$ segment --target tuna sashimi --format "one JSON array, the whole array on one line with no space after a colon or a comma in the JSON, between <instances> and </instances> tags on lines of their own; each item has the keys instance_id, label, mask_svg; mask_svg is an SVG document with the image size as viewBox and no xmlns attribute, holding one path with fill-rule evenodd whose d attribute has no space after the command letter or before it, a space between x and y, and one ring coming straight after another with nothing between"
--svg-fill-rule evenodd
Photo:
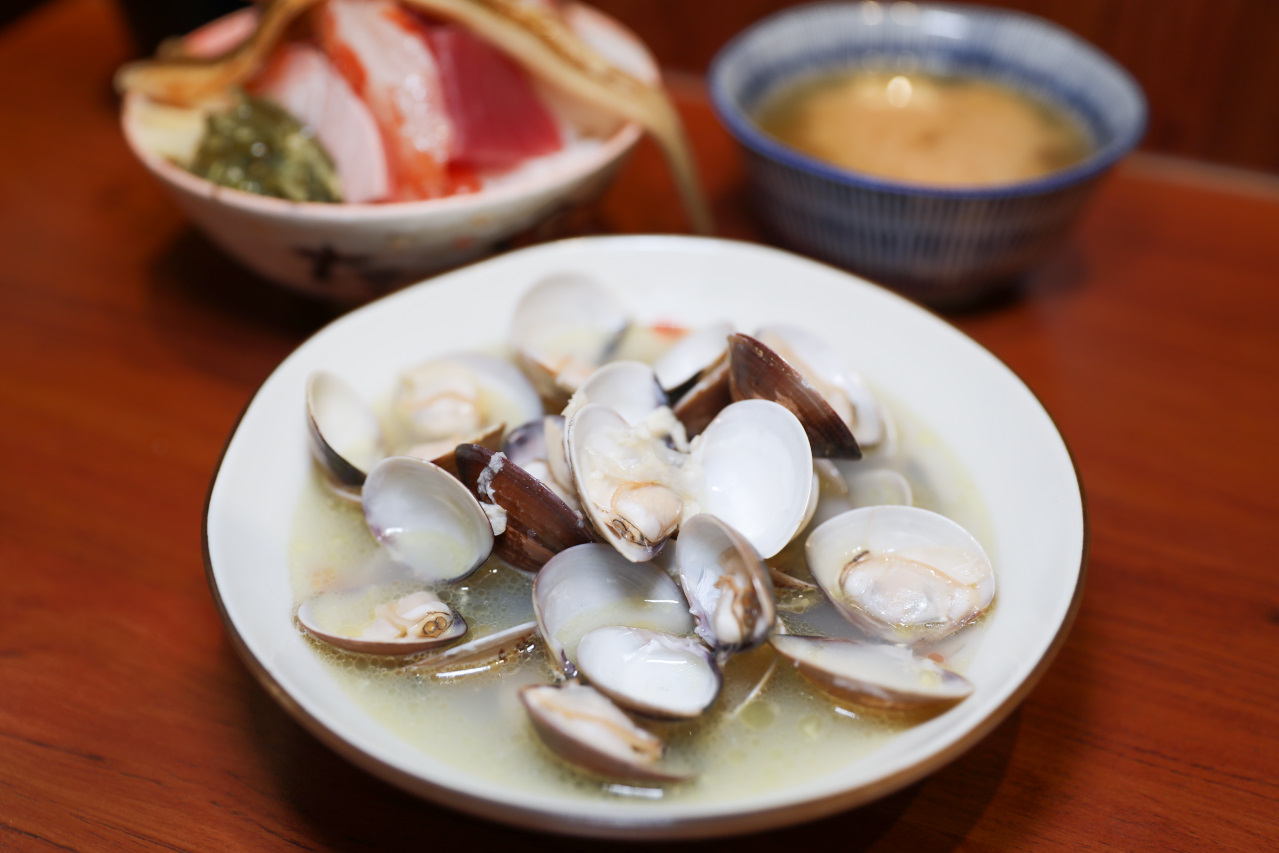
<instances>
[{"instance_id":1,"label":"tuna sashimi","mask_svg":"<svg viewBox=\"0 0 1279 853\"><path fill-rule=\"evenodd\" d=\"M254 93L274 100L300 121L314 129L316 136L331 157L342 186L344 200L353 204L385 199L389 192L388 165L379 130L369 109L325 56L315 47L299 43L290 43L281 46L275 53L266 69L249 87Z\"/></svg>"},{"instance_id":2,"label":"tuna sashimi","mask_svg":"<svg viewBox=\"0 0 1279 853\"><path fill-rule=\"evenodd\" d=\"M551 153L562 148L559 128L538 96L525 71L487 43L459 27L448 25L431 27L427 36L439 65L445 101L454 126L451 154L453 161L480 170L506 170L531 157Z\"/></svg>"},{"instance_id":3,"label":"tuna sashimi","mask_svg":"<svg viewBox=\"0 0 1279 853\"><path fill-rule=\"evenodd\" d=\"M368 105L380 129L391 170L392 196L399 200L434 198L450 194L459 187L447 166L453 144L454 127L446 108L437 64L415 20L392 0L331 0L319 10L318 26L322 47L336 67Z\"/></svg>"}]
</instances>

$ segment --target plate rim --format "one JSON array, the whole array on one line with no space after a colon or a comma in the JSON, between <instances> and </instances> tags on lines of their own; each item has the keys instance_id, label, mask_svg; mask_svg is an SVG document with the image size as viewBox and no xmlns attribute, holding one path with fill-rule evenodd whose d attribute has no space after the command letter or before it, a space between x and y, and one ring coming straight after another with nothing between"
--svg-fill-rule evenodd
<instances>
[{"instance_id":1,"label":"plate rim","mask_svg":"<svg viewBox=\"0 0 1279 853\"><path fill-rule=\"evenodd\" d=\"M225 441L210 478L201 519L201 545L206 578L217 612L233 648L254 678L289 715L320 742L357 767L409 793L474 817L517 828L587 838L629 840L688 840L739 835L811 821L877 800L928 776L960 757L1000 725L1036 686L1063 647L1079 611L1087 574L1090 534L1087 494L1076 458L1055 420L1038 396L1003 360L934 312L876 284L828 264L773 247L745 241L677 235L614 235L595 237L576 237L544 243L489 258L403 288L329 320L299 343L265 377L246 401ZM732 251L759 251L839 273L854 282L878 290L941 323L998 364L1033 399L1051 425L1071 467L1078 493L1080 519L1079 564L1071 597L1060 624L1039 659L1005 699L953 742L890 775L861 786L748 811L721 810L708 815L653 815L648 813L611 817L586 813L556 813L443 785L380 760L333 731L299 702L255 655L230 616L216 578L210 545L209 522L216 488L226 457L260 393L292 355L335 325L373 305L391 300L446 278L469 275L474 268L523 254L566 251L594 245L606 250L610 244L641 249L685 251L698 247L727 246Z\"/></svg>"}]
</instances>

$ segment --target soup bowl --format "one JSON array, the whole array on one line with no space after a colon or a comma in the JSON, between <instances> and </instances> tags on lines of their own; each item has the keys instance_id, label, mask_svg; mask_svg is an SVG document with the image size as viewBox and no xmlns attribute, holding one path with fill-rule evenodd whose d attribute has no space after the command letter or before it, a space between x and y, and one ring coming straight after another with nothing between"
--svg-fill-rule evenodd
<instances>
[{"instance_id":1,"label":"soup bowl","mask_svg":"<svg viewBox=\"0 0 1279 853\"><path fill-rule=\"evenodd\" d=\"M241 264L272 282L339 304L358 304L433 273L469 262L503 247L559 215L601 195L642 133L638 124L613 122L611 132L570 142L563 151L530 160L470 193L419 201L333 204L291 201L220 186L183 168L161 152L165 123L147 97L132 92L124 97L121 122L129 147L200 231ZM659 79L655 61L638 37L611 18L583 4L565 5L566 22L582 39L615 64L648 81ZM237 44L254 28L255 10L244 8L190 33L185 42L215 54Z\"/></svg>"},{"instance_id":2,"label":"soup bowl","mask_svg":"<svg viewBox=\"0 0 1279 853\"><path fill-rule=\"evenodd\" d=\"M1097 49L1055 24L1027 15L962 5L864 2L815 4L793 8L764 19L742 32L719 52L710 68L709 85L716 115L745 152L754 206L764 226L785 246L875 279L923 302L942 308L972 303L1008 287L1059 245L1101 178L1143 135L1147 113L1144 95L1130 75ZM764 132L755 119L761 104L798 84L835 72L891 71L988 80L1058 107L1081 123L1091 138L1091 151L1081 162L1041 177L998 184L951 187L884 178L835 166L797 151Z\"/></svg>"}]
</instances>

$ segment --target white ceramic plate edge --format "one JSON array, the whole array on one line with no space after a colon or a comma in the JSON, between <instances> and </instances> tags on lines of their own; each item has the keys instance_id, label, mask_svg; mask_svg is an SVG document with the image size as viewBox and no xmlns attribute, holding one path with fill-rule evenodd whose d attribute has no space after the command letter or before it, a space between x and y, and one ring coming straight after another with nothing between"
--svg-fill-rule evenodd
<instances>
[{"instance_id":1,"label":"white ceramic plate edge","mask_svg":"<svg viewBox=\"0 0 1279 853\"><path fill-rule=\"evenodd\" d=\"M210 586L232 641L260 683L306 728L353 763L409 791L472 814L525 827L599 837L685 838L739 833L816 818L888 794L947 764L993 729L1031 689L1063 641L1079 602L1086 542L1082 495L1075 466L1046 412L1021 381L991 355L945 323L892 294L833 269L769 248L723 241L672 237L576 239L537 247L469 267L393 295L339 319L312 337L280 365L251 401L226 446L211 485L204 517L204 553ZM828 783L805 785L782 796L768 794L714 807L661 803L651 808L572 802L570 810L555 797L497 796L481 780L460 776L448 787L424 777L398 756L388 740L361 731L341 733L345 721L330 708L317 707L290 670L299 660L257 641L245 614L245 602L222 597L228 582L225 566L226 499L220 488L228 464L240 465L241 429L267 406L288 369L299 365L312 350L361 318L393 314L419 300L420 288L463 290L466 283L525 268L588 267L612 255L626 255L628 264L650 258L710 269L731 259L738 267L771 267L855 289L858 299L907 316L954 345L975 350L1006 383L1011 381L1057 441L1050 449L1056 477L1070 476L1076 500L1062 536L1069 552L1061 555L1061 565L1075 568L1074 577L1061 579L1066 594L1055 599L1055 606L1036 618L1056 629L1039 637L1029 654L1018 656L999 688L982 691L963 704L967 722L947 735L944 716L904 734L905 747L877 778L853 787L830 790ZM266 586L288 585L282 561L274 578L262 578ZM501 327L478 334L476 344L492 343L501 337ZM532 282L526 278L507 288L516 293ZM285 620L292 631L291 612L269 617Z\"/></svg>"}]
</instances>

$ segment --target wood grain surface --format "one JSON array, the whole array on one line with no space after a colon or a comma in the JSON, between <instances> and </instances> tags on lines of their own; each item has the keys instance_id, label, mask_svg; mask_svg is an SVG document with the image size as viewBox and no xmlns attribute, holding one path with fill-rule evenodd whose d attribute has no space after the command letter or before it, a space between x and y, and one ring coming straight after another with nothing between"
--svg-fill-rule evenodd
<instances>
[{"instance_id":1,"label":"wood grain surface","mask_svg":"<svg viewBox=\"0 0 1279 853\"><path fill-rule=\"evenodd\" d=\"M333 312L247 275L194 232L124 147L108 78L128 50L118 15L106 0L56 0L0 33L0 704L0 850L591 850L601 845L520 832L421 802L353 768L301 729L255 682L229 645L206 585L200 547L201 512L211 472L244 404L277 363ZM1279 533L1279 431L1279 189L1271 179L1140 155L1109 179L1069 242L1028 280L1020 298L949 319L1018 371L1052 414L1075 455L1087 494L1091 526L1088 581L1079 618L1058 658L1024 704L978 746L933 776L871 805L783 831L665 848L710 851L817 849L896 851L993 850L1272 850L1279 846ZM684 229L655 149L645 143L602 203L563 227L613 233ZM726 236L760 238L745 206L737 155L707 110L695 77L674 81Z\"/></svg>"}]
</instances>

